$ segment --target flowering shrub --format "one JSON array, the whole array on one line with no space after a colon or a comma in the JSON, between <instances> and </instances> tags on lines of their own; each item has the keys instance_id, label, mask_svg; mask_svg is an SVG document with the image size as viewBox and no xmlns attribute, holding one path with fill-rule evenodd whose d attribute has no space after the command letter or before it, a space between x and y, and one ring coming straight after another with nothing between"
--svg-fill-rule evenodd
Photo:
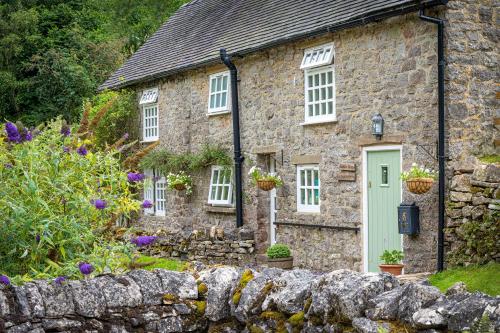
<instances>
[{"instance_id":1,"label":"flowering shrub","mask_svg":"<svg viewBox=\"0 0 500 333\"><path fill-rule=\"evenodd\" d=\"M419 166L415 163L413 163L412 166L409 171L403 172L401 174L401 178L404 182L405 181L418 178L427 178L436 179L437 175L437 172L433 170L428 169L423 166Z\"/></svg>"},{"instance_id":2,"label":"flowering shrub","mask_svg":"<svg viewBox=\"0 0 500 333\"><path fill-rule=\"evenodd\" d=\"M27 274L32 277L47 278L59 276L78 277L78 263L84 260L94 266L96 273L111 270L113 265L118 266L121 258L128 256L127 245L114 244L104 238L106 230L120 216L129 217L140 208L141 202L137 200L134 189L141 187L142 183L130 183L126 172L121 168L120 153L116 150L100 151L95 149L91 141L82 139L59 119L39 128L38 133L25 130L31 135L23 134L25 129L19 130L20 126L8 123L0 134L0 212L0 272L10 276ZM108 247L115 248L114 253L109 252ZM116 260L116 264L109 263Z\"/></svg>"},{"instance_id":3,"label":"flowering shrub","mask_svg":"<svg viewBox=\"0 0 500 333\"><path fill-rule=\"evenodd\" d=\"M250 176L254 185L260 180L268 181L272 181L275 183L276 187L282 186L283 182L280 176L273 173L269 173L265 172L260 168L255 166L253 166L249 171L248 175Z\"/></svg>"},{"instance_id":4,"label":"flowering shrub","mask_svg":"<svg viewBox=\"0 0 500 333\"><path fill-rule=\"evenodd\" d=\"M177 188L175 187L177 186L181 186L185 187L186 193L188 195L192 194L192 180L191 176L186 174L182 171L178 173L169 173L167 176L167 187L172 190Z\"/></svg>"}]
</instances>

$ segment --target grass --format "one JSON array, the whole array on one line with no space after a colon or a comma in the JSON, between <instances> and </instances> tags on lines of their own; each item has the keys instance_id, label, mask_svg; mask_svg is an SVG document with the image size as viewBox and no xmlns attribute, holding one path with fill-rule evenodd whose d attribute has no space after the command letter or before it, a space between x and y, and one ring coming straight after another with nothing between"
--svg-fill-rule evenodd
<instances>
[{"instance_id":1,"label":"grass","mask_svg":"<svg viewBox=\"0 0 500 333\"><path fill-rule=\"evenodd\" d=\"M479 158L480 161L484 163L500 163L500 154L495 154L497 155L487 155Z\"/></svg>"},{"instance_id":2,"label":"grass","mask_svg":"<svg viewBox=\"0 0 500 333\"><path fill-rule=\"evenodd\" d=\"M450 269L442 272L437 273L429 277L429 280L431 284L437 287L443 292L444 292L450 287L457 282L465 282L468 291L479 291L492 296L498 296L500 293L500 264L496 263L488 263L490 264L480 266L474 265Z\"/></svg>"},{"instance_id":3,"label":"grass","mask_svg":"<svg viewBox=\"0 0 500 333\"><path fill-rule=\"evenodd\" d=\"M147 256L142 256L134 260L134 264L138 266L143 269L150 270L154 270L152 269L158 268L175 271L181 271L185 268L185 263L180 261L169 259L159 258Z\"/></svg>"}]
</instances>

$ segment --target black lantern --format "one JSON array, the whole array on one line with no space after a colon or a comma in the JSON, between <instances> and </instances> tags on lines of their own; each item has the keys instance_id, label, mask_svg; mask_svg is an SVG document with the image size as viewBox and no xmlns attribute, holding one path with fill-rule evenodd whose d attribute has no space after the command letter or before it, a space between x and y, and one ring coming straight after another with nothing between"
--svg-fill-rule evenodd
<instances>
[{"instance_id":1,"label":"black lantern","mask_svg":"<svg viewBox=\"0 0 500 333\"><path fill-rule=\"evenodd\" d=\"M383 135L384 123L384 121L380 113L377 113L372 119L372 134L377 138L375 139L380 140Z\"/></svg>"}]
</instances>

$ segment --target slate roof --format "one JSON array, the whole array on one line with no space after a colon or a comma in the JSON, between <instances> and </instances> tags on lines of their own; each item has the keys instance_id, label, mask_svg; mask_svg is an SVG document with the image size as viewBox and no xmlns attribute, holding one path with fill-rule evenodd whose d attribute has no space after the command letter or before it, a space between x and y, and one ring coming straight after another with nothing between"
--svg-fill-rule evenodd
<instances>
[{"instance_id":1,"label":"slate roof","mask_svg":"<svg viewBox=\"0 0 500 333\"><path fill-rule=\"evenodd\" d=\"M98 88L101 90L107 88L114 89L162 77L204 65L219 62L219 49L225 47L230 55L242 55L262 49L330 31L334 31L417 10L421 7L428 7L446 3L446 0L194 0L179 9L160 29L109 78Z\"/></svg>"}]
</instances>

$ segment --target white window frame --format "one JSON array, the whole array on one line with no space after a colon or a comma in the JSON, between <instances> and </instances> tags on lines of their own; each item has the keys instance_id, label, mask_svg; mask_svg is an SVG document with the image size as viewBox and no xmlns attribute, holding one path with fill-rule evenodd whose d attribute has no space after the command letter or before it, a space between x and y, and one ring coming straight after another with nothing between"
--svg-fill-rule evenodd
<instances>
[{"instance_id":1,"label":"white window frame","mask_svg":"<svg viewBox=\"0 0 500 333\"><path fill-rule=\"evenodd\" d=\"M333 43L325 44L309 48L304 50L304 54L303 59L301 63L301 69L306 69L315 67L319 67L331 64L334 59L334 54L335 52Z\"/></svg>"},{"instance_id":2,"label":"white window frame","mask_svg":"<svg viewBox=\"0 0 500 333\"><path fill-rule=\"evenodd\" d=\"M309 164L307 165L297 165L297 175L296 179L297 187L297 194L296 198L297 204L297 212L314 213L320 213L321 199L321 177L319 168L319 164ZM318 171L318 185L309 185L306 180L306 185L301 185L301 172L305 172L310 169L314 178L314 171ZM307 190L311 190L313 197L313 204L307 204ZM314 204L314 191L316 188L318 191L318 205ZM303 188L306 196L304 200L305 204L301 204L301 191Z\"/></svg>"},{"instance_id":3,"label":"white window frame","mask_svg":"<svg viewBox=\"0 0 500 333\"><path fill-rule=\"evenodd\" d=\"M305 100L304 107L304 118L305 120L303 124L310 124L336 121L336 95L335 74L334 65L317 68L308 69L304 71L304 96ZM320 78L319 87L310 88L309 76L319 75L321 78L321 74L325 74L326 80L328 79L328 75L331 71L332 81L330 84L326 83L323 85ZM321 98L323 87L324 89L326 99L322 99L319 103L310 99L309 90L315 91L319 88L319 98ZM320 114L318 115L309 116L309 107L311 104L313 108L313 112L316 105L318 105ZM328 89L331 85L332 91L331 99L327 97ZM332 113L328 115L328 103L331 103ZM325 115L321 114L322 110L322 103L325 103Z\"/></svg>"},{"instance_id":4,"label":"white window frame","mask_svg":"<svg viewBox=\"0 0 500 333\"><path fill-rule=\"evenodd\" d=\"M153 207L144 209L144 213L147 215L160 216L165 216L167 211L166 202L166 197L167 193L166 188L166 178L162 176L163 177L155 177L155 174L158 174L156 170L149 169L144 171L147 180L144 189L144 200L148 200L153 203Z\"/></svg>"},{"instance_id":5,"label":"white window frame","mask_svg":"<svg viewBox=\"0 0 500 333\"><path fill-rule=\"evenodd\" d=\"M232 169L229 169L227 167L217 166L212 166L211 171L210 183L208 195L208 203L215 206L233 206L233 180L232 182L233 174ZM214 179L215 171L218 171L217 175L220 177L221 171L225 170L229 170L230 174L229 175L229 183L218 184L218 183L214 184ZM223 191L226 186L229 186L227 199L222 200L212 199L211 196L214 187L215 187L216 195L217 197L218 190Z\"/></svg>"},{"instance_id":6,"label":"white window frame","mask_svg":"<svg viewBox=\"0 0 500 333\"><path fill-rule=\"evenodd\" d=\"M151 89L147 89L142 92L141 98L139 102L139 105L152 104L157 103L158 95L158 88L149 88Z\"/></svg>"},{"instance_id":7,"label":"white window frame","mask_svg":"<svg viewBox=\"0 0 500 333\"><path fill-rule=\"evenodd\" d=\"M143 142L151 142L159 140L159 108L157 103L153 104L146 104L142 106L142 122ZM147 112L154 109L156 112L155 116L151 116ZM148 135L149 129L155 133L152 135Z\"/></svg>"},{"instance_id":8,"label":"white window frame","mask_svg":"<svg viewBox=\"0 0 500 333\"><path fill-rule=\"evenodd\" d=\"M216 73L209 76L209 83L208 110L208 114L214 114L225 113L230 112L230 74L228 70L223 72ZM220 77L222 81L225 76L227 79L227 89L221 89L222 90L212 92L213 79L216 79ZM221 95L221 103L222 101L222 96L225 92L226 96L226 102L225 106L211 107L211 102L212 96ZM222 83L220 87L222 88Z\"/></svg>"}]
</instances>

